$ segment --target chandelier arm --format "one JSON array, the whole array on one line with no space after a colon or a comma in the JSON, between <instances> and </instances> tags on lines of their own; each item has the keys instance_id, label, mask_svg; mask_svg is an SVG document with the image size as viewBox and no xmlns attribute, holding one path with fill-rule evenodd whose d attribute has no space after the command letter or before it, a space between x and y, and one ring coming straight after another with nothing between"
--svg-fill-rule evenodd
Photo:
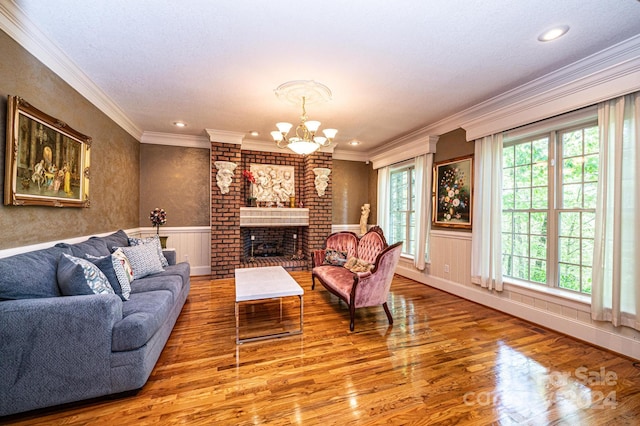
<instances>
[{"instance_id":1,"label":"chandelier arm","mask_svg":"<svg viewBox=\"0 0 640 426\"><path fill-rule=\"evenodd\" d=\"M276 143L277 147L283 149L287 148L288 142L286 138L286 137L282 139L284 140L278 141Z\"/></svg>"}]
</instances>

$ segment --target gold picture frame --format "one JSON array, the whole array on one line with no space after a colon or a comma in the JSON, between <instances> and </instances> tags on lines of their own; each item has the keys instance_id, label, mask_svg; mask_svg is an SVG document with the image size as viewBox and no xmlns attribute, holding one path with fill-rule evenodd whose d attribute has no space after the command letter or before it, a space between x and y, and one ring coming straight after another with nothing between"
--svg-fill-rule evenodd
<instances>
[{"instance_id":1,"label":"gold picture frame","mask_svg":"<svg viewBox=\"0 0 640 426\"><path fill-rule=\"evenodd\" d=\"M81 207L86 208L90 206L89 190L91 138L76 131L63 122L39 110L20 97L9 95L8 100L7 131L5 165L4 205L20 206L35 205L59 207Z\"/></svg>"},{"instance_id":2,"label":"gold picture frame","mask_svg":"<svg viewBox=\"0 0 640 426\"><path fill-rule=\"evenodd\" d=\"M472 225L473 191L473 155L471 155L435 163L434 168L433 183L434 189L432 222L434 226L456 228L471 229Z\"/></svg>"}]
</instances>

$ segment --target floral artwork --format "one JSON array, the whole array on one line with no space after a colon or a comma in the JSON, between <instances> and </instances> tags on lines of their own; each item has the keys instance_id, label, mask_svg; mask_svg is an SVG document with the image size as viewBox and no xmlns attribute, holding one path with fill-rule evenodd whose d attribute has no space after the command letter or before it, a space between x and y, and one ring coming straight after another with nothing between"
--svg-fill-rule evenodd
<instances>
[{"instance_id":1,"label":"floral artwork","mask_svg":"<svg viewBox=\"0 0 640 426\"><path fill-rule=\"evenodd\" d=\"M433 221L435 225L450 227L471 228L472 178L472 166L473 156L468 157L459 158L435 164L434 179L435 192Z\"/></svg>"}]
</instances>

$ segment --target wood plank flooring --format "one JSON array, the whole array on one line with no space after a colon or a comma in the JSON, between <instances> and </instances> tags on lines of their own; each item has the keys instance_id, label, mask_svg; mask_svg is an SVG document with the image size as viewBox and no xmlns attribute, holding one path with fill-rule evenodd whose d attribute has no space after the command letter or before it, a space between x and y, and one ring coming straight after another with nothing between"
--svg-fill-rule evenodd
<instances>
[{"instance_id":1,"label":"wood plank flooring","mask_svg":"<svg viewBox=\"0 0 640 426\"><path fill-rule=\"evenodd\" d=\"M309 271L291 273L304 289L304 334L235 346L234 280L192 279L192 291L174 330L147 384L137 394L101 399L0 419L0 424L47 425L145 425L149 424L220 425L372 425L376 424L455 425L523 424L530 425L631 425L640 423L640 371L633 361L396 275L389 304L396 323L389 327L382 307L358 309L354 333L349 332L348 308L319 285L312 291ZM248 333L297 326L298 310L297 297L283 302L283 319L279 322L279 303L249 304L241 309L241 321L251 325L241 331Z\"/></svg>"}]
</instances>

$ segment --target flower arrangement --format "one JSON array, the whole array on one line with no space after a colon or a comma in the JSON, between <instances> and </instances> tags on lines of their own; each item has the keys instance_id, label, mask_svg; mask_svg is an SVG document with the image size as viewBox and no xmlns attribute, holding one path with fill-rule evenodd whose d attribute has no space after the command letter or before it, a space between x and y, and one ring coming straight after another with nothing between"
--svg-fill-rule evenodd
<instances>
[{"instance_id":1,"label":"flower arrangement","mask_svg":"<svg viewBox=\"0 0 640 426\"><path fill-rule=\"evenodd\" d=\"M165 224L167 219L166 218L166 213L163 209L159 208L155 208L150 214L150 220L152 224L156 229L156 233L159 234L159 228L160 226Z\"/></svg>"},{"instance_id":2,"label":"flower arrangement","mask_svg":"<svg viewBox=\"0 0 640 426\"><path fill-rule=\"evenodd\" d=\"M464 186L465 182L465 175L464 171L457 167L447 169L444 171L438 184L440 197L438 201L441 213L443 211L443 220L448 221L461 218L461 213L469 204L469 194L468 189Z\"/></svg>"},{"instance_id":3,"label":"flower arrangement","mask_svg":"<svg viewBox=\"0 0 640 426\"><path fill-rule=\"evenodd\" d=\"M252 184L256 184L256 179L252 172L249 170L244 170L242 173L243 176L249 184L249 194L251 194L247 197L247 201L250 206L254 206L256 203L256 197L253 196L253 188Z\"/></svg>"}]
</instances>

